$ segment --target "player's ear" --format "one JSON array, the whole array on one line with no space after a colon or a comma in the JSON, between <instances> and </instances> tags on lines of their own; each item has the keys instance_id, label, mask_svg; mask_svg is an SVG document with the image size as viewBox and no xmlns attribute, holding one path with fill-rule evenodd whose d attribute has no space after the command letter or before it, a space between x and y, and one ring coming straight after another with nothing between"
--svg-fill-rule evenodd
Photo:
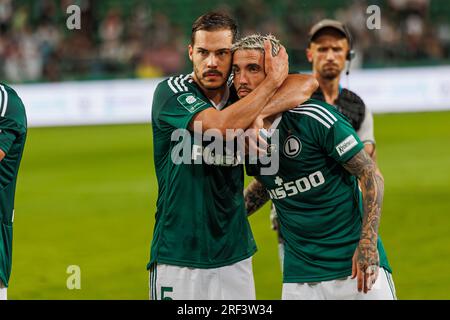
<instances>
[{"instance_id":1,"label":"player's ear","mask_svg":"<svg viewBox=\"0 0 450 320\"><path fill-rule=\"evenodd\" d=\"M308 62L312 63L313 61L313 56L312 52L310 48L307 48L306 51L306 55Z\"/></svg>"},{"instance_id":2,"label":"player's ear","mask_svg":"<svg viewBox=\"0 0 450 320\"><path fill-rule=\"evenodd\" d=\"M189 43L188 50L189 58L192 62L193 60L193 46L190 44Z\"/></svg>"}]
</instances>

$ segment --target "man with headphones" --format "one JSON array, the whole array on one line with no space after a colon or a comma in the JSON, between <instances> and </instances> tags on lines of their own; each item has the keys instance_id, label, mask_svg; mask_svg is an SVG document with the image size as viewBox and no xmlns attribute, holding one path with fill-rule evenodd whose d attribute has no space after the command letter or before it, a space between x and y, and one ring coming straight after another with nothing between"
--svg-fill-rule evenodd
<instances>
[{"instance_id":1,"label":"man with headphones","mask_svg":"<svg viewBox=\"0 0 450 320\"><path fill-rule=\"evenodd\" d=\"M326 102L336 107L338 111L347 117L350 123L357 133L364 146L365 151L369 154L373 161L376 162L376 155L373 122L373 117L371 112L365 105L364 101L355 93L340 86L341 75L347 65L346 73L348 77L351 61L355 55L353 48L353 44L352 37L347 27L342 23L338 21L329 19L324 19L315 24L310 30L309 35L309 44L306 50L306 55L309 62L312 63L313 75L319 83L319 87L311 98ZM273 230L277 231L279 244L279 254L281 266L283 265L284 253L283 239L279 232L277 215L273 204L270 216Z\"/></svg>"},{"instance_id":2,"label":"man with headphones","mask_svg":"<svg viewBox=\"0 0 450 320\"><path fill-rule=\"evenodd\" d=\"M334 106L349 119L350 123L358 134L361 140L365 145L365 151L376 161L376 156L372 114L366 107L362 99L352 91L340 87L340 76L348 61L347 74L349 74L351 61L355 56L351 34L346 26L337 20L324 19L313 26L309 34L309 45L306 51L307 59L312 64L313 70L313 74L319 83L319 89L313 94L312 98L324 101Z\"/></svg>"}]
</instances>

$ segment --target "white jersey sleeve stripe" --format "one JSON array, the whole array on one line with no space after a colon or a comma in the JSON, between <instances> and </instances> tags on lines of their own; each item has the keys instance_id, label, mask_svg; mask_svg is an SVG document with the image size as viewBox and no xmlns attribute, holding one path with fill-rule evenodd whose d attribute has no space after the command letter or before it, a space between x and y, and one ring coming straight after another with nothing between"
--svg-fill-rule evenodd
<instances>
[{"instance_id":1,"label":"white jersey sleeve stripe","mask_svg":"<svg viewBox=\"0 0 450 320\"><path fill-rule=\"evenodd\" d=\"M4 98L3 98L4 96L3 87L4 86L0 85L0 116L3 108L3 102Z\"/></svg>"},{"instance_id":2,"label":"white jersey sleeve stripe","mask_svg":"<svg viewBox=\"0 0 450 320\"><path fill-rule=\"evenodd\" d=\"M181 80L180 83L184 90L184 91L188 91L188 87L185 85L184 80Z\"/></svg>"},{"instance_id":3,"label":"white jersey sleeve stripe","mask_svg":"<svg viewBox=\"0 0 450 320\"><path fill-rule=\"evenodd\" d=\"M8 101L8 95L6 90L3 85L0 85L0 90L1 90L3 94L3 98L1 102L1 106L0 109L1 113L1 117L4 117L6 112Z\"/></svg>"},{"instance_id":4,"label":"white jersey sleeve stripe","mask_svg":"<svg viewBox=\"0 0 450 320\"><path fill-rule=\"evenodd\" d=\"M180 92L184 91L183 89L178 82L180 79L181 78L177 77L174 79L174 83L176 87L179 91Z\"/></svg>"},{"instance_id":5,"label":"white jersey sleeve stripe","mask_svg":"<svg viewBox=\"0 0 450 320\"><path fill-rule=\"evenodd\" d=\"M180 84L183 88L184 91L188 91L188 88L185 83L186 77L187 76L180 76Z\"/></svg>"},{"instance_id":6,"label":"white jersey sleeve stripe","mask_svg":"<svg viewBox=\"0 0 450 320\"><path fill-rule=\"evenodd\" d=\"M175 88L171 82L173 79L173 77L170 77L168 81L168 84L170 88L174 93L178 93L178 90L176 89Z\"/></svg>"},{"instance_id":7,"label":"white jersey sleeve stripe","mask_svg":"<svg viewBox=\"0 0 450 320\"><path fill-rule=\"evenodd\" d=\"M288 112L291 112L301 114L307 115L315 119L321 123L326 127L329 129L331 126L326 122L315 114L307 111L301 111L291 110Z\"/></svg>"},{"instance_id":8,"label":"white jersey sleeve stripe","mask_svg":"<svg viewBox=\"0 0 450 320\"><path fill-rule=\"evenodd\" d=\"M303 107L299 110L301 111L303 110L307 111L311 111L314 112L318 114L322 117L328 122L332 125L333 125L335 121L334 121L324 113L316 108L310 107Z\"/></svg>"},{"instance_id":9,"label":"white jersey sleeve stripe","mask_svg":"<svg viewBox=\"0 0 450 320\"><path fill-rule=\"evenodd\" d=\"M337 121L337 118L329 111L325 108L319 105L315 104L303 104L305 105L301 105L297 108L308 107L316 107L323 111L327 114L335 121Z\"/></svg>"}]
</instances>

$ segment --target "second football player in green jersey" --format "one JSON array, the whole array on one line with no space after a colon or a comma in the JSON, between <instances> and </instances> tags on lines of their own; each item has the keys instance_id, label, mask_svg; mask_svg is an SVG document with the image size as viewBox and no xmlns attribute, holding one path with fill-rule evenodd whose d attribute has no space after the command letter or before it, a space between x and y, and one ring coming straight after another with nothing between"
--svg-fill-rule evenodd
<instances>
[{"instance_id":1,"label":"second football player in green jersey","mask_svg":"<svg viewBox=\"0 0 450 320\"><path fill-rule=\"evenodd\" d=\"M318 100L311 99L291 111L286 112L275 121L271 129L278 129L279 143L275 149L279 153L280 168L277 174L272 176L258 175L257 179L263 184L276 207L280 220L280 231L285 241L284 282L318 282L350 276L352 272L352 258L361 235L362 213L362 199L356 178L342 166L364 148L356 133L347 120L331 106ZM380 265L391 272L381 240L377 239L380 258Z\"/></svg>"},{"instance_id":2,"label":"second football player in green jersey","mask_svg":"<svg viewBox=\"0 0 450 320\"><path fill-rule=\"evenodd\" d=\"M271 198L279 215L281 235L285 241L283 299L395 299L389 280L391 271L378 232L383 195L384 183L373 162L363 149L363 145L348 120L332 106L318 100L310 99L293 109L272 117L262 118L255 122L271 128L264 135L268 137L272 159L279 158L279 170L275 173L264 173L261 165L248 165L248 172L258 178L246 189L245 201L249 215ZM273 36L252 35L242 39L233 45L234 84L239 97L243 98L264 79L264 53L263 40L270 38L274 46L280 45ZM387 272L378 277L379 265ZM362 290L368 295L359 295ZM320 284L311 288L310 284ZM376 283L377 290L372 290Z\"/></svg>"}]
</instances>

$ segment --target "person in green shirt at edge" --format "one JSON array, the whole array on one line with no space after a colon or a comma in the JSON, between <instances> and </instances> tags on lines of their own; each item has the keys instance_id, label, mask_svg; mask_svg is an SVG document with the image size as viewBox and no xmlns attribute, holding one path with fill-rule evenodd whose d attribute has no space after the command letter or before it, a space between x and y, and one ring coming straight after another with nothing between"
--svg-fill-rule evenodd
<instances>
[{"instance_id":1,"label":"person in green shirt at edge","mask_svg":"<svg viewBox=\"0 0 450 320\"><path fill-rule=\"evenodd\" d=\"M228 130L247 129L260 114L266 116L285 111L308 99L319 85L311 75L288 75L288 55L283 47L275 58L270 55L265 57L265 80L246 98L239 100L231 82L227 82L231 72L231 45L236 40L237 28L235 21L226 14L212 12L201 16L193 23L191 41L188 50L194 71L190 74L174 76L159 83L154 93L152 108L152 122L155 170L158 184L158 197L156 205L155 223L149 260L150 299L255 299L255 292L251 258L256 251L256 245L247 218L243 195L244 184L243 167L239 162L231 165L227 162L221 163L218 156L212 163L203 161L202 156L205 147L202 134L213 130L226 140ZM187 161L177 162L173 155L179 151L180 142L175 136L181 136L192 152ZM270 42L266 44L270 50Z\"/></svg>"},{"instance_id":2,"label":"person in green shirt at edge","mask_svg":"<svg viewBox=\"0 0 450 320\"><path fill-rule=\"evenodd\" d=\"M11 88L5 84L0 83L0 223L0 300L6 300L12 265L12 248L15 192L19 168L25 144L27 131L27 122L25 108L18 94Z\"/></svg>"},{"instance_id":3,"label":"person in green shirt at edge","mask_svg":"<svg viewBox=\"0 0 450 320\"><path fill-rule=\"evenodd\" d=\"M384 181L374 162L366 152L363 144L346 117L330 104L319 100L309 99L295 108L279 114L256 120L265 123L261 133L266 139L271 151L279 155L279 170L275 174L261 175L263 165L247 165L247 173L256 177L245 190L246 208L249 216L271 198L278 213L280 232L285 244L282 299L396 299L390 268L378 231L384 190ZM232 46L234 81L238 96L243 99L265 79L264 68L264 41L270 39L275 50L281 45L273 36L254 35L243 38ZM270 143L276 133L276 143Z\"/></svg>"}]
</instances>

